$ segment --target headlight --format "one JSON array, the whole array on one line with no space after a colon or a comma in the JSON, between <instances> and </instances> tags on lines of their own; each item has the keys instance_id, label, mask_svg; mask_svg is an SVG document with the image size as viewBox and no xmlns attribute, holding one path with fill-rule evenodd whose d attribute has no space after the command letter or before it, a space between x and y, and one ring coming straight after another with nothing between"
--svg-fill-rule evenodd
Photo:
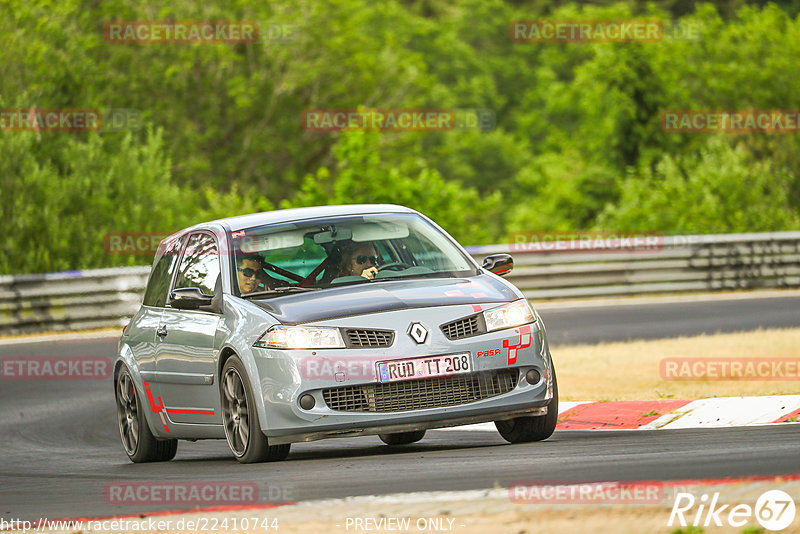
<instances>
[{"instance_id":1,"label":"headlight","mask_svg":"<svg viewBox=\"0 0 800 534\"><path fill-rule=\"evenodd\" d=\"M338 328L305 326L289 326L277 325L269 329L254 345L255 347L285 349L340 348L345 346Z\"/></svg>"},{"instance_id":2,"label":"headlight","mask_svg":"<svg viewBox=\"0 0 800 534\"><path fill-rule=\"evenodd\" d=\"M527 301L525 300L519 300L514 302L492 309L483 312L484 317L488 331L510 328L530 323L535 321L535 317Z\"/></svg>"}]
</instances>

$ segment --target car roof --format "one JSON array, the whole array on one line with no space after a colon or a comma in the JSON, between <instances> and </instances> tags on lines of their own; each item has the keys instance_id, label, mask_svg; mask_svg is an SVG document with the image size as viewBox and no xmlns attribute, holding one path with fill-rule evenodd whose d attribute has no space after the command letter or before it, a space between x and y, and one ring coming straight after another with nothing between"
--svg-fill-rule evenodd
<instances>
[{"instance_id":1,"label":"car roof","mask_svg":"<svg viewBox=\"0 0 800 534\"><path fill-rule=\"evenodd\" d=\"M353 204L351 205L333 205L286 209L236 216L198 224L183 231L205 228L216 223L233 231L264 225L325 217L383 213L416 213L415 210L402 206L390 204Z\"/></svg>"}]
</instances>

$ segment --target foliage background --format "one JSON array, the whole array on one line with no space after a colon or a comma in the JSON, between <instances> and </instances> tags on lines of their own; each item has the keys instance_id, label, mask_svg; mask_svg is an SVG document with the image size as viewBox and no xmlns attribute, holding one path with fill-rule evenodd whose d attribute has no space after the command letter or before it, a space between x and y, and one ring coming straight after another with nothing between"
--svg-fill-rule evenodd
<instances>
[{"instance_id":1,"label":"foliage background","mask_svg":"<svg viewBox=\"0 0 800 534\"><path fill-rule=\"evenodd\" d=\"M800 109L800 6L797 2L693 1L559 3L551 0L417 0L177 1L165 6L153 1L0 0L0 108L132 108L142 111L145 127L126 133L0 132L0 216L3 221L0 273L41 272L150 262L148 257L105 254L102 238L109 232L169 232L203 220L242 213L323 203L392 202L409 205L433 217L465 245L505 241L509 231L596 229L698 233L800 229L800 145L797 134L666 134L659 127L659 113L666 109ZM491 108L498 123L492 132L312 133L300 128L303 109L355 107ZM103 24L111 20L250 20L293 28L290 38L235 45L109 44L103 38ZM535 18L594 19L656 16L677 29L658 44L518 44L508 39L510 21Z\"/></svg>"}]
</instances>

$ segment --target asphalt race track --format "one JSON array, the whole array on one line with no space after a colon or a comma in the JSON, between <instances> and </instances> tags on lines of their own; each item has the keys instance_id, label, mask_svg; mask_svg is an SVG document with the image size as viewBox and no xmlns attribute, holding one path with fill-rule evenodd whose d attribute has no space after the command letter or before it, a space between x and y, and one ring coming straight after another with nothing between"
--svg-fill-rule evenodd
<instances>
[{"instance_id":1,"label":"asphalt race track","mask_svg":"<svg viewBox=\"0 0 800 534\"><path fill-rule=\"evenodd\" d=\"M712 478L800 473L800 425L700 430L624 431L559 431L547 442L511 446L493 432L430 431L421 443L403 447L386 447L377 437L331 440L295 445L285 462L242 466L233 459L224 441L180 442L177 459L165 464L131 464L119 443L111 381L0 381L0 386L0 518L25 519L104 516L152 511L157 507L112 505L105 502L104 489L107 483L131 481L232 481L257 483L261 501L291 501L416 491L480 489L526 481L653 480ZM800 296L788 297L558 309L550 306L541 311L553 343L610 341L777 327L800 326ZM117 342L108 338L0 345L0 357L69 355L113 357Z\"/></svg>"}]
</instances>

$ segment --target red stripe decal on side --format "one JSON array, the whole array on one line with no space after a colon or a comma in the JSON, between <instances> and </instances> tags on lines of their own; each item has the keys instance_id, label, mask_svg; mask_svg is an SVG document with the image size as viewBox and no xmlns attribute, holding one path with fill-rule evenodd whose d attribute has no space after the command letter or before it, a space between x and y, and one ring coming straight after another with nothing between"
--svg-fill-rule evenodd
<instances>
[{"instance_id":1,"label":"red stripe decal on side","mask_svg":"<svg viewBox=\"0 0 800 534\"><path fill-rule=\"evenodd\" d=\"M184 409L166 408L166 413L185 414L210 415L214 415L214 410L190 409Z\"/></svg>"},{"instance_id":2,"label":"red stripe decal on side","mask_svg":"<svg viewBox=\"0 0 800 534\"><path fill-rule=\"evenodd\" d=\"M163 414L164 410L164 405L160 396L159 398L160 406L155 404L152 393L148 382L144 382L144 387L152 412L159 414L159 418L160 418L166 432L170 432Z\"/></svg>"}]
</instances>

